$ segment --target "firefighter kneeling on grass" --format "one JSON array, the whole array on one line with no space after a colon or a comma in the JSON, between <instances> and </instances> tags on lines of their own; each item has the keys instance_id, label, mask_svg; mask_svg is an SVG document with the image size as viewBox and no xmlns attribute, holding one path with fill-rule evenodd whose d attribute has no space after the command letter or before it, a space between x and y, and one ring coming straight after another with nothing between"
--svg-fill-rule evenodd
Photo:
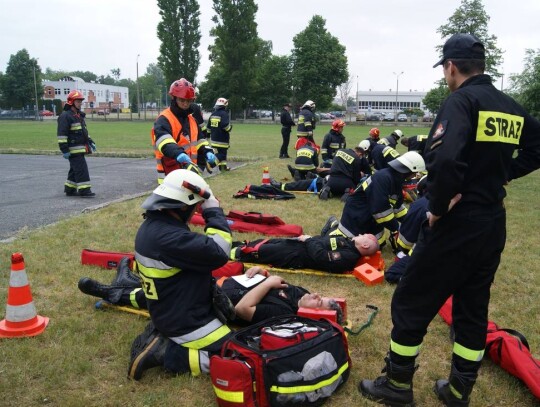
<instances>
[{"instance_id":1,"label":"firefighter kneeling on grass","mask_svg":"<svg viewBox=\"0 0 540 407\"><path fill-rule=\"evenodd\" d=\"M182 78L173 82L170 87L169 94L171 98L171 106L160 113L151 132L151 138L155 156L158 175L158 183L162 184L164 176L177 169L187 169L199 173L205 168L207 162L211 165L215 164L216 158L206 138L206 134L201 131L197 122L193 116L195 95L195 88L187 79Z\"/></svg>"},{"instance_id":2,"label":"firefighter kneeling on grass","mask_svg":"<svg viewBox=\"0 0 540 407\"><path fill-rule=\"evenodd\" d=\"M230 333L230 329L217 318L212 307L212 271L227 263L232 241L230 229L222 209L203 178L192 172L180 169L172 172L166 176L163 182L141 206L145 209L144 220L137 233L135 241L135 268L141 279L152 322L147 327L133 342L128 377L139 380L145 370L162 365L167 371L178 374L190 372L194 376L209 372L209 356L218 352ZM191 232L187 224L199 203L206 223L204 234Z\"/></svg>"}]
</instances>

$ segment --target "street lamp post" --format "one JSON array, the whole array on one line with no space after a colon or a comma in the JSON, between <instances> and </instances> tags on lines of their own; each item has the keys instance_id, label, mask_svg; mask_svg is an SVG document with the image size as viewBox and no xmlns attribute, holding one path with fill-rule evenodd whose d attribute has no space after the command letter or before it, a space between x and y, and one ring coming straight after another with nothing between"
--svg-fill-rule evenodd
<instances>
[{"instance_id":1,"label":"street lamp post","mask_svg":"<svg viewBox=\"0 0 540 407\"><path fill-rule=\"evenodd\" d=\"M137 107L138 117L140 120L140 99L139 84L138 65L138 61L140 54L137 55L136 66L136 76L137 94Z\"/></svg>"},{"instance_id":2,"label":"street lamp post","mask_svg":"<svg viewBox=\"0 0 540 407\"><path fill-rule=\"evenodd\" d=\"M397 117L398 101L399 82L399 76L403 74L404 73L403 71L399 73L393 72L394 75L396 75L396 93L395 104L395 108L394 121L397 121Z\"/></svg>"},{"instance_id":3,"label":"street lamp post","mask_svg":"<svg viewBox=\"0 0 540 407\"><path fill-rule=\"evenodd\" d=\"M37 121L39 117L38 104L38 100L37 85L35 67L36 69L37 59L34 63L33 68L33 73L35 92L35 117Z\"/></svg>"},{"instance_id":4,"label":"street lamp post","mask_svg":"<svg viewBox=\"0 0 540 407\"><path fill-rule=\"evenodd\" d=\"M359 109L358 92L358 74L356 77L356 114L359 114L360 109Z\"/></svg>"}]
</instances>

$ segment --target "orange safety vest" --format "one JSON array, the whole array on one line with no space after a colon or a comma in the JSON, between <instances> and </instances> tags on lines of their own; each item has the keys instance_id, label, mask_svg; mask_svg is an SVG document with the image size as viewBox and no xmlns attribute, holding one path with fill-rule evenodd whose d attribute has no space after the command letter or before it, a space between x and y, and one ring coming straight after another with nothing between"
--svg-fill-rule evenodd
<instances>
[{"instance_id":1,"label":"orange safety vest","mask_svg":"<svg viewBox=\"0 0 540 407\"><path fill-rule=\"evenodd\" d=\"M182 131L182 125L178 119L168 107L160 113L160 116L165 116L171 125L172 131L171 135L177 145L183 148L185 152L191 159L195 166L197 163L197 151L200 146L205 143L205 140L198 140L198 126L196 121L191 114L188 117L190 129L190 138L186 137ZM161 149L164 145L171 141L166 139L156 146L156 138L153 127L151 133L152 144L156 160L156 166L158 174L158 183L161 184L165 176L174 170L184 168L173 158L167 157L162 154Z\"/></svg>"}]
</instances>

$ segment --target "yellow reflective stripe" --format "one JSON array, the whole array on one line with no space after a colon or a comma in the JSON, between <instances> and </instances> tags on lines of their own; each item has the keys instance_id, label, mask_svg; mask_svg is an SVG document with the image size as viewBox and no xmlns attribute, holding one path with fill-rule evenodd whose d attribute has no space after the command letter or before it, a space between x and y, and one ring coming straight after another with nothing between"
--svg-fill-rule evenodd
<instances>
[{"instance_id":1,"label":"yellow reflective stripe","mask_svg":"<svg viewBox=\"0 0 540 407\"><path fill-rule=\"evenodd\" d=\"M520 116L500 112L488 111L480 111L478 118L478 125L476 133L476 141L481 142L497 142L518 145L520 140L524 124L524 118Z\"/></svg>"},{"instance_id":2,"label":"yellow reflective stripe","mask_svg":"<svg viewBox=\"0 0 540 407\"><path fill-rule=\"evenodd\" d=\"M130 292L130 302L133 307L138 309L140 308L136 300L136 293L140 291L143 288L137 288Z\"/></svg>"},{"instance_id":3,"label":"yellow reflective stripe","mask_svg":"<svg viewBox=\"0 0 540 407\"><path fill-rule=\"evenodd\" d=\"M181 272L181 269L174 267L169 268L171 269L160 269L149 267L144 266L139 261L138 266L139 272L147 277L152 278L168 278L173 276Z\"/></svg>"},{"instance_id":4,"label":"yellow reflective stripe","mask_svg":"<svg viewBox=\"0 0 540 407\"><path fill-rule=\"evenodd\" d=\"M334 375L327 379L312 385L296 386L289 387L275 386L277 385L271 386L270 391L273 392L283 394L301 393L315 391L324 387L332 384L339 379L342 374L349 368L349 364L347 360Z\"/></svg>"},{"instance_id":5,"label":"yellow reflective stripe","mask_svg":"<svg viewBox=\"0 0 540 407\"><path fill-rule=\"evenodd\" d=\"M193 376L199 376L201 373L199 361L199 351L196 349L189 348L191 349L188 349L188 356L190 369Z\"/></svg>"},{"instance_id":6,"label":"yellow reflective stripe","mask_svg":"<svg viewBox=\"0 0 540 407\"><path fill-rule=\"evenodd\" d=\"M395 213L395 216L398 218L400 218L406 215L408 211L407 207L406 207L402 205L399 209L398 207L398 212Z\"/></svg>"},{"instance_id":7,"label":"yellow reflective stripe","mask_svg":"<svg viewBox=\"0 0 540 407\"><path fill-rule=\"evenodd\" d=\"M232 237L231 233L219 229L213 228L208 228L205 232L206 235L218 235L224 239L227 243L232 244Z\"/></svg>"},{"instance_id":8,"label":"yellow reflective stripe","mask_svg":"<svg viewBox=\"0 0 540 407\"><path fill-rule=\"evenodd\" d=\"M81 130L82 128L82 124L80 123L72 123L70 126L70 130L73 131Z\"/></svg>"},{"instance_id":9,"label":"yellow reflective stripe","mask_svg":"<svg viewBox=\"0 0 540 407\"><path fill-rule=\"evenodd\" d=\"M227 148L229 147L229 143L216 141L212 140L211 142L211 146L213 147L220 148Z\"/></svg>"},{"instance_id":10,"label":"yellow reflective stripe","mask_svg":"<svg viewBox=\"0 0 540 407\"><path fill-rule=\"evenodd\" d=\"M222 325L221 327L215 330L208 335L202 338L189 342L182 343L181 346L190 348L191 349L201 349L214 343L218 341L232 331L230 329L227 325Z\"/></svg>"},{"instance_id":11,"label":"yellow reflective stripe","mask_svg":"<svg viewBox=\"0 0 540 407\"><path fill-rule=\"evenodd\" d=\"M224 131L228 132L232 129L232 125L229 124L228 126L224 128Z\"/></svg>"},{"instance_id":12,"label":"yellow reflective stripe","mask_svg":"<svg viewBox=\"0 0 540 407\"><path fill-rule=\"evenodd\" d=\"M482 360L484 353L484 349L480 350L473 350L465 347L456 342L454 342L453 351L453 353L467 360L475 362L478 362Z\"/></svg>"},{"instance_id":13,"label":"yellow reflective stripe","mask_svg":"<svg viewBox=\"0 0 540 407\"><path fill-rule=\"evenodd\" d=\"M337 249L337 239L335 238L331 238L330 241L331 250L334 251Z\"/></svg>"},{"instance_id":14,"label":"yellow reflective stripe","mask_svg":"<svg viewBox=\"0 0 540 407\"><path fill-rule=\"evenodd\" d=\"M70 149L70 153L86 153L86 148L80 148L82 147L76 148L71 148L70 146L69 151Z\"/></svg>"},{"instance_id":15,"label":"yellow reflective stripe","mask_svg":"<svg viewBox=\"0 0 540 407\"><path fill-rule=\"evenodd\" d=\"M229 391L223 390L213 385L213 388L217 398L228 402L235 403L244 403L244 393L241 391Z\"/></svg>"},{"instance_id":16,"label":"yellow reflective stripe","mask_svg":"<svg viewBox=\"0 0 540 407\"><path fill-rule=\"evenodd\" d=\"M171 143L172 144L177 144L172 137L168 136L169 137L164 138L160 143L156 145L156 148L161 152L164 145Z\"/></svg>"},{"instance_id":17,"label":"yellow reflective stripe","mask_svg":"<svg viewBox=\"0 0 540 407\"><path fill-rule=\"evenodd\" d=\"M380 224L383 223L387 222L393 219L394 217L394 213L392 212L387 215L383 217L379 218L375 218L375 215L374 217L376 221L376 223Z\"/></svg>"},{"instance_id":18,"label":"yellow reflective stripe","mask_svg":"<svg viewBox=\"0 0 540 407\"><path fill-rule=\"evenodd\" d=\"M417 356L419 353L421 345L415 346L409 346L401 345L391 340L390 349L394 352L401 356L412 357Z\"/></svg>"}]
</instances>

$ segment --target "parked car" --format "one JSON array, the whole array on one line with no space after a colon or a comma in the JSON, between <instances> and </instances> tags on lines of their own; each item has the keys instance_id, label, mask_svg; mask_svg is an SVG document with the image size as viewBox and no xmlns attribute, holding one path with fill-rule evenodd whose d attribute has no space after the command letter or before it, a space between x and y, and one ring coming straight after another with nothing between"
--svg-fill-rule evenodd
<instances>
[{"instance_id":1,"label":"parked car","mask_svg":"<svg viewBox=\"0 0 540 407\"><path fill-rule=\"evenodd\" d=\"M384 114L379 112L375 112L377 113L368 113L367 112L365 121L382 121L384 118Z\"/></svg>"},{"instance_id":2,"label":"parked car","mask_svg":"<svg viewBox=\"0 0 540 407\"><path fill-rule=\"evenodd\" d=\"M407 122L408 120L407 115L402 113L398 115L398 119L396 119L400 122Z\"/></svg>"},{"instance_id":3,"label":"parked car","mask_svg":"<svg viewBox=\"0 0 540 407\"><path fill-rule=\"evenodd\" d=\"M393 121L395 120L395 116L394 113L386 113L383 119L385 121Z\"/></svg>"},{"instance_id":4,"label":"parked car","mask_svg":"<svg viewBox=\"0 0 540 407\"><path fill-rule=\"evenodd\" d=\"M345 117L345 113L344 113L340 111L333 111L329 113L335 117L333 118L340 118Z\"/></svg>"},{"instance_id":5,"label":"parked car","mask_svg":"<svg viewBox=\"0 0 540 407\"><path fill-rule=\"evenodd\" d=\"M39 115L42 116L52 116L55 114L51 111L47 110L43 110L39 112Z\"/></svg>"},{"instance_id":6,"label":"parked car","mask_svg":"<svg viewBox=\"0 0 540 407\"><path fill-rule=\"evenodd\" d=\"M423 116L422 121L423 122L431 122L432 120L432 118L430 114L427 114Z\"/></svg>"},{"instance_id":7,"label":"parked car","mask_svg":"<svg viewBox=\"0 0 540 407\"><path fill-rule=\"evenodd\" d=\"M99 115L109 115L109 111L107 110L101 110L96 113Z\"/></svg>"}]
</instances>

